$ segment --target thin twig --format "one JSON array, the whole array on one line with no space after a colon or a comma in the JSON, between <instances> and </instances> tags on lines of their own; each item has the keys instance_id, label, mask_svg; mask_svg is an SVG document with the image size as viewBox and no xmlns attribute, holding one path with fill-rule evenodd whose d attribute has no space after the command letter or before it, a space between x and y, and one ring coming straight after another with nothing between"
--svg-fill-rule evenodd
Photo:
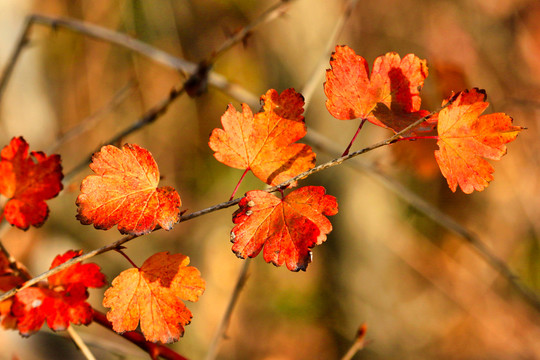
<instances>
[{"instance_id":1,"label":"thin twig","mask_svg":"<svg viewBox=\"0 0 540 360\"><path fill-rule=\"evenodd\" d=\"M67 331L67 332L71 338L87 360L96 360L96 359L82 339L72 326L68 326Z\"/></svg>"},{"instance_id":2,"label":"thin twig","mask_svg":"<svg viewBox=\"0 0 540 360\"><path fill-rule=\"evenodd\" d=\"M149 354L152 359L156 359L160 356L168 360L187 360L187 359L164 345L159 343L154 343L147 341L141 333L137 331L128 331L118 335L125 338ZM93 317L93 321L112 331L112 324L107 319L106 315L94 309Z\"/></svg>"},{"instance_id":3,"label":"thin twig","mask_svg":"<svg viewBox=\"0 0 540 360\"><path fill-rule=\"evenodd\" d=\"M237 279L233 292L230 297L229 302L219 325L214 335L205 358L205 360L214 360L218 352L219 346L224 337L229 324L235 306L238 300L240 294L244 287L246 281L248 277L248 272L249 266L251 262L250 259L245 259Z\"/></svg>"},{"instance_id":4,"label":"thin twig","mask_svg":"<svg viewBox=\"0 0 540 360\"><path fill-rule=\"evenodd\" d=\"M294 177L276 186L261 190L268 192L272 192L284 189L293 182L304 179L313 174L341 164L342 163L357 156L361 155L392 143L402 135L420 124L434 113L432 113L420 119L406 128L385 140L345 156L330 161L313 168ZM111 244L73 258L66 262L26 282L20 287L12 289L0 296L0 302L12 296L21 290L30 286L74 264L91 258L102 253L113 250L126 242L138 237L137 235L129 235ZM180 222L186 221L215 211L233 206L239 203L242 198L238 198L233 200L221 203L199 211L182 216ZM452 100L445 104L442 108L448 106ZM162 228L156 228L155 231Z\"/></svg>"},{"instance_id":5,"label":"thin twig","mask_svg":"<svg viewBox=\"0 0 540 360\"><path fill-rule=\"evenodd\" d=\"M17 288L12 289L5 293L0 296L0 302L8 298L13 296L20 291L48 278L48 277L61 271L77 263L84 261L102 253L113 250L117 247L139 236L136 235L130 235L122 238L111 244L73 258L68 261L37 276L27 281L21 286Z\"/></svg>"},{"instance_id":6,"label":"thin twig","mask_svg":"<svg viewBox=\"0 0 540 360\"><path fill-rule=\"evenodd\" d=\"M18 41L15 49L8 62L0 80L0 96L2 96L4 90L10 78L16 63L25 45L28 41L28 35L31 28L34 24L39 24L47 26L53 29L63 28L72 31L131 50L167 67L178 70L185 74L189 74L193 75L197 72L199 65L193 63L174 56L166 52L127 35L110 30L96 25L73 19L60 17L54 17L37 14L33 14L26 17L25 24ZM223 76L214 72L208 72L208 82L213 86L219 89L233 97L251 105L258 105L258 98L242 87L236 84L231 83Z\"/></svg>"},{"instance_id":7,"label":"thin twig","mask_svg":"<svg viewBox=\"0 0 540 360\"><path fill-rule=\"evenodd\" d=\"M55 152L61 145L82 134L92 128L99 120L102 116L108 113L121 104L131 92L136 84L135 81L131 80L117 92L107 104L94 113L82 120L75 126L61 135L51 146L44 151L48 154Z\"/></svg>"},{"instance_id":8,"label":"thin twig","mask_svg":"<svg viewBox=\"0 0 540 360\"><path fill-rule=\"evenodd\" d=\"M338 37L345 25L358 1L359 0L350 0L347 4L343 12L331 32L327 42L325 45L323 53L307 83L303 87L301 91L305 101L306 110L311 101L311 99L316 88L320 86L321 80L320 80L323 76L328 65L328 60L335 46Z\"/></svg>"},{"instance_id":9,"label":"thin twig","mask_svg":"<svg viewBox=\"0 0 540 360\"><path fill-rule=\"evenodd\" d=\"M207 61L207 63L214 63L220 55L221 55L238 43L243 42L253 29L262 24L274 20L283 14L294 0L285 0L277 3L268 9L247 25L231 36L216 50L211 55Z\"/></svg>"},{"instance_id":10,"label":"thin twig","mask_svg":"<svg viewBox=\"0 0 540 360\"><path fill-rule=\"evenodd\" d=\"M28 37L32 21L32 17L27 17L24 22L23 29L20 34L15 49L11 55L7 63L0 79L0 101L10 78L16 63L23 49L28 42Z\"/></svg>"},{"instance_id":11,"label":"thin twig","mask_svg":"<svg viewBox=\"0 0 540 360\"><path fill-rule=\"evenodd\" d=\"M360 327L357 332L355 340L347 352L341 359L342 360L351 360L357 352L358 352L363 349L366 343L365 335L366 335L367 330L367 326L364 322Z\"/></svg>"},{"instance_id":12,"label":"thin twig","mask_svg":"<svg viewBox=\"0 0 540 360\"><path fill-rule=\"evenodd\" d=\"M381 172L378 168L360 161L346 162L351 167L356 170L366 174L417 210L421 212L433 221L463 239L472 246L487 263L506 279L515 290L530 304L536 309L540 311L540 300L537 294L519 281L519 277L515 274L503 260L498 257L481 241L479 237L461 225L453 219L426 201L396 180ZM326 153L334 156L340 153L340 149L331 140L311 130L306 137L312 145Z\"/></svg>"},{"instance_id":13,"label":"thin twig","mask_svg":"<svg viewBox=\"0 0 540 360\"><path fill-rule=\"evenodd\" d=\"M182 84L181 86L172 88L168 96L157 105L147 111L144 115L107 141L102 144L94 151L64 176L63 183L65 185L70 183L72 179L90 163L94 152L99 151L102 146L110 144L114 144L130 134L152 123L166 112L172 102L185 92Z\"/></svg>"}]
</instances>

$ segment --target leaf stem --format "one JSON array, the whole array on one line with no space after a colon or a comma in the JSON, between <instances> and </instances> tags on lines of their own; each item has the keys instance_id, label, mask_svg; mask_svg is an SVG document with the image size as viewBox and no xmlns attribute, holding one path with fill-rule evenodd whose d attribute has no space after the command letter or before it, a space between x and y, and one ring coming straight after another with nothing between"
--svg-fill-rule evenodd
<instances>
[{"instance_id":1,"label":"leaf stem","mask_svg":"<svg viewBox=\"0 0 540 360\"><path fill-rule=\"evenodd\" d=\"M160 356L165 359L170 360L189 360L171 349L163 345L154 343L147 341L142 334L136 331L129 331L118 335L123 337L148 353L152 359L156 359ZM93 312L93 321L114 332L111 322L106 317L106 315L94 309Z\"/></svg>"},{"instance_id":2,"label":"leaf stem","mask_svg":"<svg viewBox=\"0 0 540 360\"><path fill-rule=\"evenodd\" d=\"M248 276L248 271L250 263L251 263L250 259L245 259L239 274L232 294L226 309L219 325L214 335L205 359L206 360L214 360L217 354L220 343L225 336L225 333L229 324L234 308L238 300L240 294L247 280Z\"/></svg>"},{"instance_id":3,"label":"leaf stem","mask_svg":"<svg viewBox=\"0 0 540 360\"><path fill-rule=\"evenodd\" d=\"M246 175L249 171L251 169L247 168L242 175L238 182L229 199L229 201L233 200L236 193L239 187Z\"/></svg>"},{"instance_id":4,"label":"leaf stem","mask_svg":"<svg viewBox=\"0 0 540 360\"><path fill-rule=\"evenodd\" d=\"M345 150L342 155L342 157L348 155L351 147L359 133L367 119L362 119L356 132L351 140L349 144Z\"/></svg>"},{"instance_id":5,"label":"leaf stem","mask_svg":"<svg viewBox=\"0 0 540 360\"><path fill-rule=\"evenodd\" d=\"M126 253L121 250L126 248L122 246L120 246L114 249L114 250L119 253L125 258L126 258L133 267L139 269L139 268L130 258Z\"/></svg>"}]
</instances>

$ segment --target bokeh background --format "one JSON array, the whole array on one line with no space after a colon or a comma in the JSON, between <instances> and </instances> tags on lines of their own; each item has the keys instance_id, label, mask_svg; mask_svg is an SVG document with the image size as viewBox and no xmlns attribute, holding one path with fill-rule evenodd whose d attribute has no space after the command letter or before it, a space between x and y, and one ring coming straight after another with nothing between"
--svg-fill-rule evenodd
<instances>
[{"instance_id":1,"label":"bokeh background","mask_svg":"<svg viewBox=\"0 0 540 360\"><path fill-rule=\"evenodd\" d=\"M313 249L314 258L306 272L294 273L265 263L260 256L252 260L249 277L218 354L218 359L340 359L351 345L359 325L368 323L367 346L354 359L540 359L540 316L466 242L422 214L367 173L342 165L312 176L301 184L323 185L339 200L340 213L330 219L335 227L324 244ZM427 59L430 73L423 91L423 108L434 110L451 92L473 87L486 88L491 112L505 112L514 118L514 123L527 128L509 148L509 154L495 164L495 180L484 192L467 195L450 192L433 159L434 140L402 143L368 153L360 159L390 176L474 233L504 260L528 287L540 292L540 141L540 3L536 0L359 0L334 43L348 45L370 62L390 50ZM49 150L62 135L86 122L87 131L53 149L62 156L64 171L70 171L99 145L135 121L185 79L184 74L128 50L69 31L36 25L0 101L0 144L7 144L13 136L24 136L33 150ZM13 51L27 14L37 13L78 19L129 35L194 63L204 59L233 33L256 19L276 1L214 0L48 1L0 0L0 68L4 68ZM317 85L305 114L307 126L344 150L359 122L335 120L324 108L323 80L329 57L327 46L332 31L345 12L347 1L296 0L279 17L258 27L244 42L233 47L217 60L214 70L258 97L272 87L280 91L293 86L299 92L311 81ZM240 101L212 87L199 98L180 97L158 121L121 141L139 144L152 152L159 165L164 185L174 185L183 199L183 209L192 212L227 200L242 172L216 162L207 144L211 129L220 126L220 117L229 102L239 108ZM199 302L187 305L195 315L185 334L172 348L190 359L203 359L230 297L242 262L231 252L229 240L233 207L177 225L171 232L160 231L129 242L126 252L138 264L157 251L181 252L189 256L208 284ZM59 197L49 201L51 216L43 227L24 232L13 228L2 239L8 249L36 275L47 270L54 256L72 248L90 251L121 238L115 229L105 232L81 225L75 218L79 182L91 172L87 169L78 174ZM0 332L1 359L83 359L66 336L44 329L27 340L12 331ZM97 325L76 328L99 359L143 359L149 355ZM130 265L118 254L108 253L93 259L106 272L109 281ZM364 147L392 135L387 131L367 124L353 149ZM240 188L240 193L265 186L250 174ZM102 311L102 291L91 290L91 304ZM331 159L330 155L318 151L318 164Z\"/></svg>"}]
</instances>

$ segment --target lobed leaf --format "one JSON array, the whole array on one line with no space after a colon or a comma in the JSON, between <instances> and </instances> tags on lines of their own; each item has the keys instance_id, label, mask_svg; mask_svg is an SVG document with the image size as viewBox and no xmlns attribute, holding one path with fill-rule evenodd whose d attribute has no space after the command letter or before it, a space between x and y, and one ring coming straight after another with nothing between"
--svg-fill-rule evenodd
<instances>
[{"instance_id":1,"label":"lobed leaf","mask_svg":"<svg viewBox=\"0 0 540 360\"><path fill-rule=\"evenodd\" d=\"M292 89L287 89L279 95L273 88L260 98L264 106L261 112L254 115L248 105L242 103L242 113L236 111L231 104L221 119L223 129L214 129L210 137L209 145L211 149L215 151L214 156L217 160L229 166L240 169L250 169L254 175L269 185L276 185L312 168L315 163L315 155L310 146L295 142L306 135L306 128L302 114L304 102L303 97Z\"/></svg>"},{"instance_id":2,"label":"lobed leaf","mask_svg":"<svg viewBox=\"0 0 540 360\"><path fill-rule=\"evenodd\" d=\"M61 181L63 177L59 155L46 156L43 152L37 152L33 151L28 154L29 146L22 137L15 137L0 153L0 194L4 195L8 200L3 209L4 216L9 223L21 229L26 230L31 226L40 227L48 217L49 210L45 200L56 197L63 187Z\"/></svg>"},{"instance_id":3,"label":"lobed leaf","mask_svg":"<svg viewBox=\"0 0 540 360\"><path fill-rule=\"evenodd\" d=\"M71 324L88 324L92 321L93 312L92 308L86 301L88 297L87 287L99 288L105 284L105 277L101 272L98 265L92 263L86 264L77 263L48 278L48 284L41 284L21 290L15 296L10 310L17 321L17 327L22 336L28 336L40 329L45 321L50 328L55 331L65 330ZM62 255L57 256L52 263L51 268L55 267L83 253L71 250Z\"/></svg>"},{"instance_id":4,"label":"lobed leaf","mask_svg":"<svg viewBox=\"0 0 540 360\"><path fill-rule=\"evenodd\" d=\"M471 194L474 190L483 191L493 179L494 168L485 159L499 160L506 152L505 144L514 140L523 128L512 124L512 118L503 113L497 113L485 115L481 115L489 105L486 101L486 95L484 91L475 88L470 91L464 91L458 94L454 102L439 112L438 131L439 137L437 143L440 149L435 151L435 156L443 175L446 179L451 190L455 192L458 184L464 193Z\"/></svg>"},{"instance_id":5,"label":"lobed leaf","mask_svg":"<svg viewBox=\"0 0 540 360\"><path fill-rule=\"evenodd\" d=\"M190 323L192 314L181 300L197 301L199 296L205 291L205 281L200 277L200 273L195 267L189 266L189 258L181 254L175 254L171 255L167 252L160 252L149 257L140 269L132 268L124 271L112 281L112 286L105 292L103 306L110 308L107 317L112 324L115 331L120 333L136 329L139 323L146 340L153 342L171 343L178 340L184 334L184 326Z\"/></svg>"},{"instance_id":6,"label":"lobed leaf","mask_svg":"<svg viewBox=\"0 0 540 360\"><path fill-rule=\"evenodd\" d=\"M134 144L127 144L121 149L111 145L104 146L99 153L94 154L90 167L97 174L86 177L81 184L81 193L77 199L78 213L77 218L84 224L94 224L94 228L107 230L116 225L122 234L142 235L150 232L155 229L158 225L169 231L179 221L181 200L177 192L171 187L158 187L160 176L157 165L149 151Z\"/></svg>"},{"instance_id":7,"label":"lobed leaf","mask_svg":"<svg viewBox=\"0 0 540 360\"><path fill-rule=\"evenodd\" d=\"M263 191L249 191L239 204L239 209L233 214L233 221L236 225L231 232L232 250L239 258L254 257L264 248L263 256L266 261L278 266L285 264L290 271L306 270L307 266L311 260L310 248L323 243L326 239L326 235L332 230L332 225L326 217L337 214L338 208L336 198L325 194L325 187L315 186L308 186L297 189L282 199Z\"/></svg>"},{"instance_id":8,"label":"lobed leaf","mask_svg":"<svg viewBox=\"0 0 540 360\"><path fill-rule=\"evenodd\" d=\"M390 52L375 59L371 75L366 59L356 54L349 46L337 46L330 60L331 69L326 70L326 81L324 85L324 90L327 97L326 106L331 115L340 120L347 120L359 118L366 119L375 125L391 129L397 133L413 122L427 115L429 112L420 110L421 103L420 92L428 73L426 62L411 54L406 55L402 60L397 53ZM430 131L434 126L435 122L424 122L420 131Z\"/></svg>"}]
</instances>

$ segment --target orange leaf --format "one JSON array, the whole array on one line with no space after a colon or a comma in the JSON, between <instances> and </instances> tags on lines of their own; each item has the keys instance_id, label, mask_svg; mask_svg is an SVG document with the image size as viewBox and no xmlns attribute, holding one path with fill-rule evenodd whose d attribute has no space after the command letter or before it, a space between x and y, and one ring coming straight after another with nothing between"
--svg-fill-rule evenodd
<instances>
[{"instance_id":1,"label":"orange leaf","mask_svg":"<svg viewBox=\"0 0 540 360\"><path fill-rule=\"evenodd\" d=\"M195 267L189 266L189 258L181 254L171 255L167 252L160 252L149 257L140 269L132 268L124 271L112 281L112 285L105 293L103 305L111 309L107 314L107 318L112 324L115 331L120 333L135 330L140 320L140 326L146 340L153 342L171 343L178 340L183 334L185 325L189 324L193 316L181 300L197 301L199 296L205 291L205 281L200 277L200 273Z\"/></svg>"},{"instance_id":2,"label":"orange leaf","mask_svg":"<svg viewBox=\"0 0 540 360\"><path fill-rule=\"evenodd\" d=\"M177 192L171 187L165 187L157 188L160 177L157 165L150 152L134 144L127 144L121 149L111 145L103 147L100 152L94 154L90 167L98 175L91 175L85 178L81 185L81 193L77 199L78 213L77 218L84 224L94 224L94 228L106 230L117 224L119 231L123 234L141 235L151 232L158 225L169 231L179 220L181 200Z\"/></svg>"},{"instance_id":3,"label":"orange leaf","mask_svg":"<svg viewBox=\"0 0 540 360\"><path fill-rule=\"evenodd\" d=\"M348 46L337 46L330 60L331 69L326 70L325 93L327 97L326 106L329 112L336 118L342 120L347 120L359 118L366 119L376 125L391 129L397 132L403 129L409 124L429 113L424 111L420 112L421 99L419 93L428 74L426 62L411 54L406 55L402 60L397 53L391 52L377 58L374 63L372 72L370 77L367 61Z\"/></svg>"},{"instance_id":4,"label":"orange leaf","mask_svg":"<svg viewBox=\"0 0 540 360\"><path fill-rule=\"evenodd\" d=\"M97 265L92 263L86 264L77 263L58 273L48 278L48 285L42 284L24 289L16 294L11 310L17 321L17 327L22 335L28 336L39 330L45 321L51 329L57 331L66 329L70 323L87 325L91 322L93 313L91 306L86 301L88 295L87 288L92 287L96 288L101 287L105 284L105 278ZM83 252L70 250L63 255L56 256L50 268L55 267L81 254Z\"/></svg>"},{"instance_id":5,"label":"orange leaf","mask_svg":"<svg viewBox=\"0 0 540 360\"><path fill-rule=\"evenodd\" d=\"M455 192L458 184L464 193L471 194L474 190L482 191L493 178L494 169L485 159L499 160L506 152L506 143L513 141L523 128L518 126L512 126L512 118L503 113L497 113L480 116L489 104L485 102L486 96L485 91L474 88L470 92L466 91L459 93L455 101L439 113L438 130L438 142L439 150L435 151L435 156L443 175L446 179L451 190Z\"/></svg>"},{"instance_id":6,"label":"orange leaf","mask_svg":"<svg viewBox=\"0 0 540 360\"><path fill-rule=\"evenodd\" d=\"M306 135L306 128L302 114L304 102L303 97L292 89L288 89L279 95L276 90L272 89L260 98L264 103L262 111L254 115L248 105L242 103L242 113L237 112L231 104L221 119L223 129L214 129L210 138L209 145L215 152L214 156L219 161L234 168L243 169L250 169L254 175L269 185L276 185L312 168L315 163L315 155L309 145L294 143Z\"/></svg>"},{"instance_id":7,"label":"orange leaf","mask_svg":"<svg viewBox=\"0 0 540 360\"><path fill-rule=\"evenodd\" d=\"M3 148L0 154L0 193L9 199L4 208L4 216L9 223L25 230L32 226L41 226L48 217L49 209L44 200L50 199L58 195L62 187L61 181L63 177L59 154L47 157L44 153L32 151L28 157L29 147L23 137L14 137L9 145Z\"/></svg>"},{"instance_id":8,"label":"orange leaf","mask_svg":"<svg viewBox=\"0 0 540 360\"><path fill-rule=\"evenodd\" d=\"M305 270L311 259L310 248L323 243L326 239L326 235L332 230L332 226L326 216L335 215L338 211L338 207L335 197L325 194L325 187L315 186L307 186L295 190L282 199L263 191L249 191L239 204L239 209L233 214L233 221L236 225L231 232L231 240L234 244L232 250L239 258L254 257L264 248L263 256L266 261L278 266L285 264L289 270L294 271Z\"/></svg>"}]
</instances>

